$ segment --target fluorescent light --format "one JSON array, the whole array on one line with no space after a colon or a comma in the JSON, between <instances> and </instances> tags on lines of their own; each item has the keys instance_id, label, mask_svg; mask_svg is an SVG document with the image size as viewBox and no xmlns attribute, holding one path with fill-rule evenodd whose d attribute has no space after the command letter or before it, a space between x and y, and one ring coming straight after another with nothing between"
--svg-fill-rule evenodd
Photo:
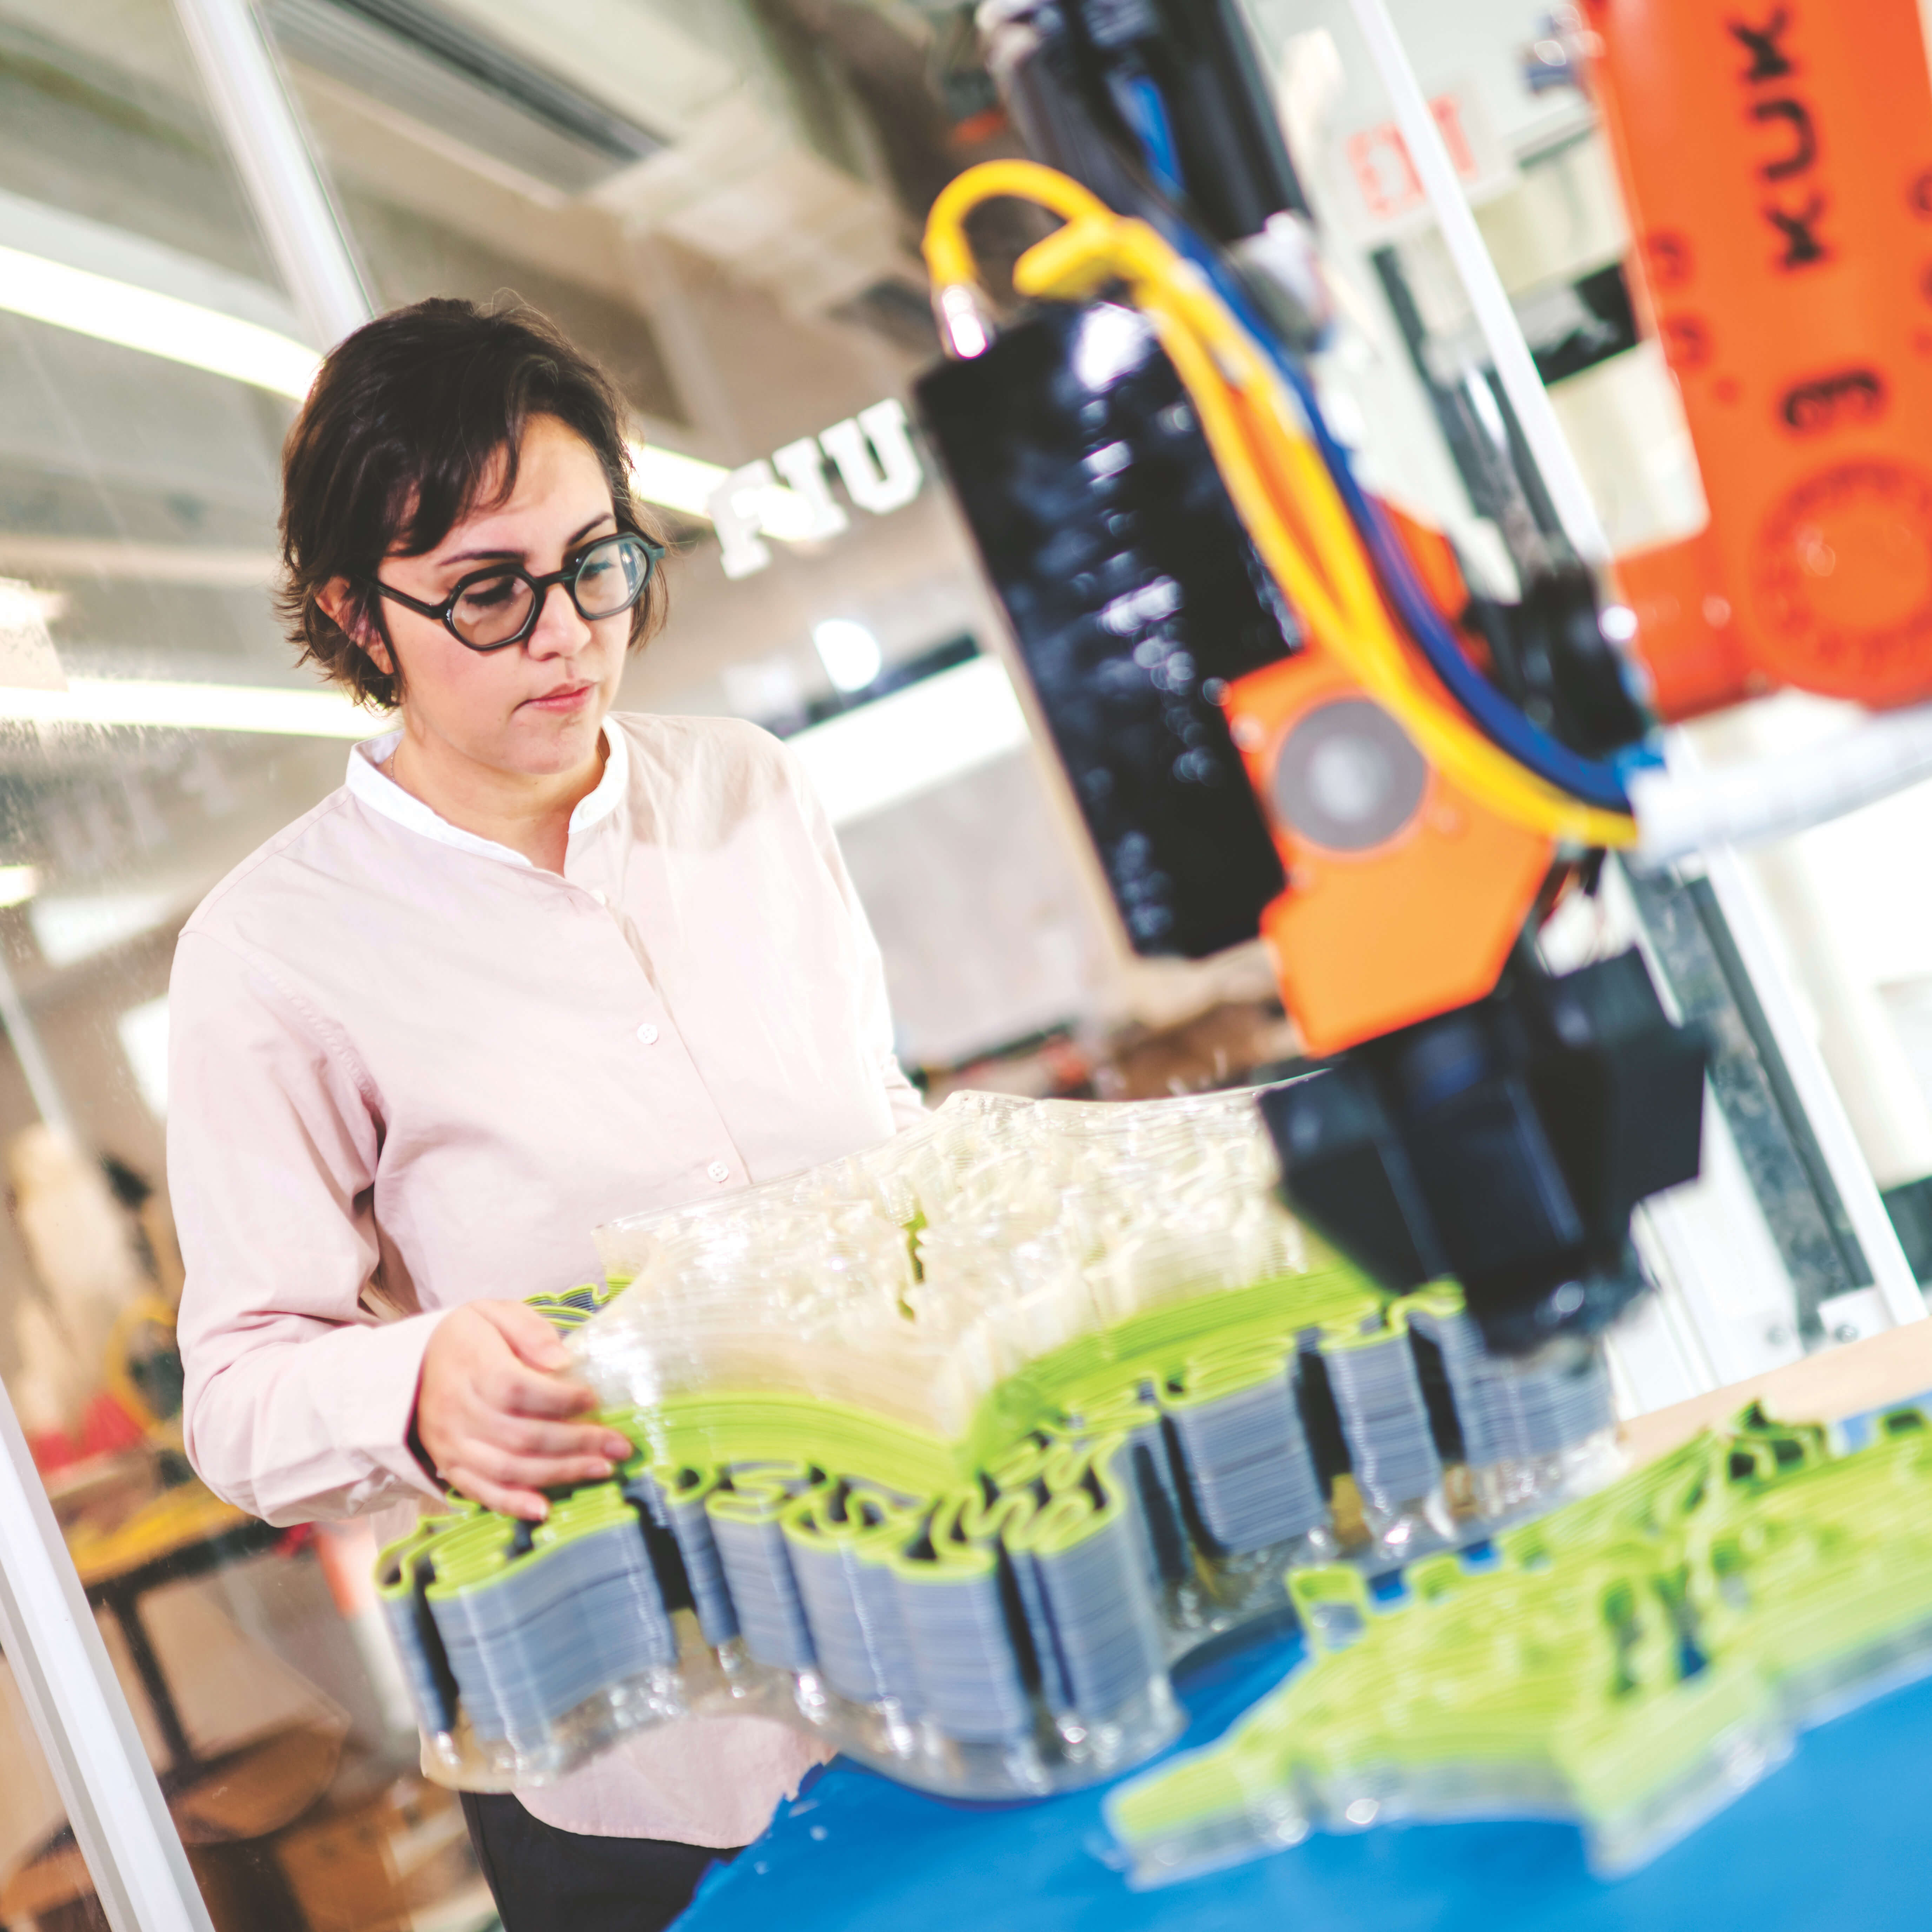
<instances>
[{"instance_id":1,"label":"fluorescent light","mask_svg":"<svg viewBox=\"0 0 1932 1932\"><path fill-rule=\"evenodd\" d=\"M0 631L10 631L28 626L41 630L65 614L68 601L62 593L40 590L28 584L0 578Z\"/></svg>"},{"instance_id":2,"label":"fluorescent light","mask_svg":"<svg viewBox=\"0 0 1932 1932\"><path fill-rule=\"evenodd\" d=\"M305 398L322 358L313 348L278 330L201 304L0 244L0 310L246 382L298 401ZM646 500L692 517L709 520L710 498L731 472L722 466L655 446L630 446L637 490ZM760 520L768 534L797 541L815 526L812 508L796 492L779 485L769 491Z\"/></svg>"},{"instance_id":3,"label":"fluorescent light","mask_svg":"<svg viewBox=\"0 0 1932 1932\"><path fill-rule=\"evenodd\" d=\"M39 868L29 865L0 866L0 908L18 905L32 898L38 889L40 878Z\"/></svg>"},{"instance_id":4,"label":"fluorescent light","mask_svg":"<svg viewBox=\"0 0 1932 1932\"><path fill-rule=\"evenodd\" d=\"M1024 715L1006 673L996 659L982 656L813 726L787 740L800 758L835 825L850 822L941 784L1024 746L1029 736Z\"/></svg>"},{"instance_id":5,"label":"fluorescent light","mask_svg":"<svg viewBox=\"0 0 1932 1932\"><path fill-rule=\"evenodd\" d=\"M710 498L729 473L724 466L693 458L656 445L629 444L634 487L645 500L694 518L708 520Z\"/></svg>"},{"instance_id":6,"label":"fluorescent light","mask_svg":"<svg viewBox=\"0 0 1932 1932\"><path fill-rule=\"evenodd\" d=\"M0 688L0 719L54 725L242 731L351 740L369 739L389 728L389 718L356 705L346 694L333 690L231 686L76 676L64 692Z\"/></svg>"},{"instance_id":7,"label":"fluorescent light","mask_svg":"<svg viewBox=\"0 0 1932 1932\"><path fill-rule=\"evenodd\" d=\"M0 244L0 310L246 382L298 401L305 398L322 358L313 348L278 330L208 306ZM629 446L636 488L645 500L693 518L710 520L710 500L731 473L724 466L660 447L634 443ZM813 508L794 490L778 485L767 492L760 520L766 532L787 541L801 540L816 527Z\"/></svg>"},{"instance_id":8,"label":"fluorescent light","mask_svg":"<svg viewBox=\"0 0 1932 1932\"><path fill-rule=\"evenodd\" d=\"M258 323L116 279L0 244L0 309L240 381L299 400L305 395L321 358L309 346Z\"/></svg>"},{"instance_id":9,"label":"fluorescent light","mask_svg":"<svg viewBox=\"0 0 1932 1932\"><path fill-rule=\"evenodd\" d=\"M854 620L835 618L825 620L812 627L813 644L832 682L842 693L862 690L878 679L883 666L883 653L878 638L867 626Z\"/></svg>"},{"instance_id":10,"label":"fluorescent light","mask_svg":"<svg viewBox=\"0 0 1932 1932\"><path fill-rule=\"evenodd\" d=\"M246 382L298 401L305 398L322 358L311 347L274 328L200 304L0 244L0 310ZM629 446L636 488L646 500L692 517L709 520L710 498L730 473L724 466L660 447L634 443ZM761 520L769 533L790 540L813 522L812 508L794 491L779 487L772 490Z\"/></svg>"},{"instance_id":11,"label":"fluorescent light","mask_svg":"<svg viewBox=\"0 0 1932 1932\"><path fill-rule=\"evenodd\" d=\"M86 336L226 376L301 403L323 360L308 345L278 330L118 278L0 244L0 308ZM710 521L711 496L730 473L726 466L652 444L630 443L630 462L640 497ZM795 490L775 489L765 527L778 538L812 521L812 507Z\"/></svg>"},{"instance_id":12,"label":"fluorescent light","mask_svg":"<svg viewBox=\"0 0 1932 1932\"><path fill-rule=\"evenodd\" d=\"M734 473L724 466L654 445L629 444L634 489L646 500L698 520L711 521L712 500ZM760 493L758 522L762 532L788 542L802 541L816 529L815 514L811 505L795 490L774 484Z\"/></svg>"},{"instance_id":13,"label":"fluorescent light","mask_svg":"<svg viewBox=\"0 0 1932 1932\"><path fill-rule=\"evenodd\" d=\"M126 542L115 538L45 536L0 532L0 571L54 577L82 577L251 590L274 583L280 562L272 550L200 545Z\"/></svg>"}]
</instances>

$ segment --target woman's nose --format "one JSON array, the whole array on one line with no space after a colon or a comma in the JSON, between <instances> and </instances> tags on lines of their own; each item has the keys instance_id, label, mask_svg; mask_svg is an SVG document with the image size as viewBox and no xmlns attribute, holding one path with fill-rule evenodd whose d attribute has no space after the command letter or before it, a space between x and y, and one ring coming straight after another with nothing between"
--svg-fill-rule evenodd
<instances>
[{"instance_id":1,"label":"woman's nose","mask_svg":"<svg viewBox=\"0 0 1932 1932\"><path fill-rule=\"evenodd\" d=\"M577 608L567 587L560 581L544 586L535 624L526 640L526 649L532 657L547 658L574 654L593 638L595 633Z\"/></svg>"}]
</instances>

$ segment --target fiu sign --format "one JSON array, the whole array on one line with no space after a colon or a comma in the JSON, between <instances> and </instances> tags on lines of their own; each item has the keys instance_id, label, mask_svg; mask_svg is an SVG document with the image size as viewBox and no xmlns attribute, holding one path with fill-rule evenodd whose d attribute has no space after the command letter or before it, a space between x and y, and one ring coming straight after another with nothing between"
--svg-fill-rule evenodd
<instances>
[{"instance_id":1,"label":"fiu sign","mask_svg":"<svg viewBox=\"0 0 1932 1932\"><path fill-rule=\"evenodd\" d=\"M910 503L921 488L924 473L904 406L897 400L887 399L830 426L816 436L802 438L728 473L711 492L706 508L719 540L725 575L736 579L765 568L772 560L766 536L791 543L835 538L850 527L850 515L832 494L828 462L853 506L873 515L886 515Z\"/></svg>"}]
</instances>

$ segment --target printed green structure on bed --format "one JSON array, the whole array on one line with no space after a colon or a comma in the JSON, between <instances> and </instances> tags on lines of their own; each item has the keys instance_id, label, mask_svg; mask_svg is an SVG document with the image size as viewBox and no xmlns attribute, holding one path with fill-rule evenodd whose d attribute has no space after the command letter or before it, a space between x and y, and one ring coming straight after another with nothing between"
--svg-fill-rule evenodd
<instances>
[{"instance_id":1,"label":"printed green structure on bed","mask_svg":"<svg viewBox=\"0 0 1932 1932\"><path fill-rule=\"evenodd\" d=\"M959 1795L1022 1796L1101 1777L1147 1756L1178 1726L1166 1666L1204 1637L1282 1604L1285 1567L1444 1547L1602 1468L1610 1392L1596 1357L1499 1374L1450 1287L1393 1302L1304 1235L1281 1209L1251 1096L1115 1108L966 1107L869 1155L622 1232L606 1260L639 1279L606 1305L589 1288L544 1302L637 1453L613 1482L577 1492L536 1532L466 1506L385 1553L381 1593L416 1693L431 1762L453 1782L500 1788L547 1780L626 1731L692 1710L759 1710L799 1724L898 1778Z\"/></svg>"},{"instance_id":2,"label":"printed green structure on bed","mask_svg":"<svg viewBox=\"0 0 1932 1932\"><path fill-rule=\"evenodd\" d=\"M995 1390L964 1441L949 1444L860 1412L789 1395L678 1396L650 1410L604 1414L640 1446L616 1481L576 1491L534 1531L472 1507L425 1524L384 1557L383 1597L418 1690L423 1728L534 1760L542 1776L552 1729L604 1686L667 1675L680 1650L675 1612L688 1611L704 1646L742 1652L738 1697L811 1672L835 1700L890 1706L900 1726L937 1736L897 1751L860 1737L849 1748L920 1782L1015 1790L970 1754L1038 1752L1049 1785L1054 1744L1070 1728L1122 1733L1121 1745L1067 1775L1099 1776L1164 1743L1176 1725L1165 1666L1194 1641L1280 1602L1281 1564L1340 1554L1346 1529L1370 1553L1354 1478L1310 1442L1318 1366L1370 1348L1408 1348L1407 1313L1339 1268L1172 1306L1066 1346ZM1428 1408L1412 1366L1406 1400L1368 1414L1337 1406L1328 1419L1348 1461L1374 1468L1380 1436L1429 1442L1433 1481L1441 1473ZM1594 1364L1540 1372L1588 1384L1592 1399L1573 1403L1594 1434L1608 1421L1607 1394ZM675 1714L675 1691L661 1682L646 1700L646 1714ZM707 1679L688 1707L724 1693ZM796 1714L790 1684L775 1708Z\"/></svg>"},{"instance_id":3,"label":"printed green structure on bed","mask_svg":"<svg viewBox=\"0 0 1932 1932\"><path fill-rule=\"evenodd\" d=\"M1868 1447L1834 1456L1822 1427L1774 1425L1755 1409L1600 1492L1498 1537L1490 1568L1446 1553L1408 1567L1399 1600L1378 1600L1354 1570L1330 1566L1298 1572L1288 1582L1310 1646L1310 1658L1214 1745L1124 1786L1108 1801L1108 1821L1143 1882L1157 1882L1295 1843L1312 1828L1345 1830L1398 1818L1559 1816L1580 1822L1597 1869L1613 1874L1651 1858L1788 1755L1794 1731L1882 1685L1932 1668L1932 1431L1916 1406L1887 1413Z\"/></svg>"}]
</instances>

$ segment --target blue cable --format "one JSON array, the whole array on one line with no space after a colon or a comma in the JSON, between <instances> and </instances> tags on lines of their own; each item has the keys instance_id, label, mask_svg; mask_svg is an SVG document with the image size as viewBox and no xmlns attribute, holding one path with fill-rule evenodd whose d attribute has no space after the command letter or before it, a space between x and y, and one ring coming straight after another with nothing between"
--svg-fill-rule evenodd
<instances>
[{"instance_id":1,"label":"blue cable","mask_svg":"<svg viewBox=\"0 0 1932 1932\"><path fill-rule=\"evenodd\" d=\"M1288 385L1309 422L1317 448L1395 609L1431 668L1462 708L1492 741L1530 772L1588 804L1613 812L1629 812L1629 798L1616 765L1577 753L1540 729L1476 669L1416 576L1411 558L1380 507L1362 490L1346 450L1330 434L1306 374L1261 316L1216 250L1204 242L1186 224L1170 213L1171 240L1207 273L1222 299ZM1170 203L1185 194L1168 116L1158 88L1150 78L1139 75L1124 82L1122 106L1142 143L1150 171Z\"/></svg>"},{"instance_id":2,"label":"blue cable","mask_svg":"<svg viewBox=\"0 0 1932 1932\"><path fill-rule=\"evenodd\" d=\"M1346 452L1330 433L1305 374L1269 329L1217 254L1183 230L1186 251L1208 273L1225 302L1290 386L1308 420L1321 455L1398 614L1430 666L1460 706L1500 748L1545 781L1594 806L1622 813L1631 809L1621 776L1615 765L1582 755L1544 732L1474 667L1415 574L1412 560L1380 507L1361 489Z\"/></svg>"},{"instance_id":3,"label":"blue cable","mask_svg":"<svg viewBox=\"0 0 1932 1932\"><path fill-rule=\"evenodd\" d=\"M1142 143L1149 167L1162 193L1177 205L1186 194L1172 123L1159 88L1150 77L1141 74L1118 82L1115 100Z\"/></svg>"}]
</instances>

